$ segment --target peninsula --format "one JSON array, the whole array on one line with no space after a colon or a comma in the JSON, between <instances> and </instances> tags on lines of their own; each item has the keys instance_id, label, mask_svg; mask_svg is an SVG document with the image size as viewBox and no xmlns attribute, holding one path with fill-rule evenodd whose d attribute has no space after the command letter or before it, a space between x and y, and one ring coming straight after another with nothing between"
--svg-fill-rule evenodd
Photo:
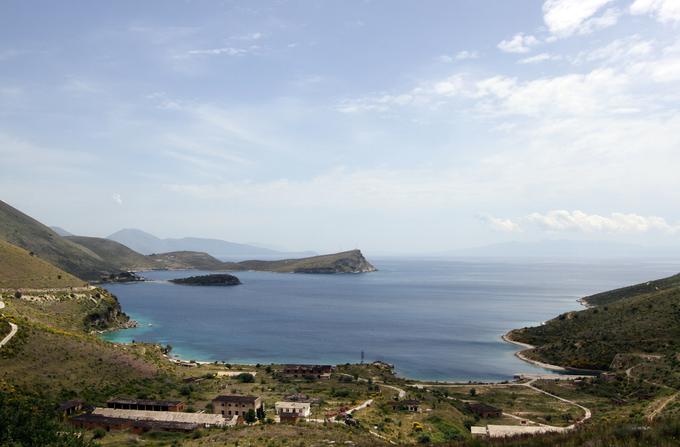
<instances>
[{"instance_id":1,"label":"peninsula","mask_svg":"<svg viewBox=\"0 0 680 447\"><path fill-rule=\"evenodd\" d=\"M296 259L289 259L268 261L260 260L250 260L239 262L223 262L206 253L185 251L159 254L153 254L149 256L161 268L170 270L181 269L194 269L214 271L245 271L249 270L285 273L312 273L323 274L346 273L362 273L373 272L377 270L363 255L359 249L332 254Z\"/></svg>"}]
</instances>

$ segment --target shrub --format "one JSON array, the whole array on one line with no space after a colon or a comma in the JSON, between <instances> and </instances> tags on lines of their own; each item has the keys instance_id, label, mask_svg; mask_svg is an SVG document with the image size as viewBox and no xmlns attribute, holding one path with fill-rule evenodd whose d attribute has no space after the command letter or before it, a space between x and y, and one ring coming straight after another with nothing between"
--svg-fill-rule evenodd
<instances>
[{"instance_id":1,"label":"shrub","mask_svg":"<svg viewBox=\"0 0 680 447\"><path fill-rule=\"evenodd\" d=\"M244 383L253 383L255 382L255 378L252 374L248 373L242 373L236 376L236 377L239 382Z\"/></svg>"}]
</instances>

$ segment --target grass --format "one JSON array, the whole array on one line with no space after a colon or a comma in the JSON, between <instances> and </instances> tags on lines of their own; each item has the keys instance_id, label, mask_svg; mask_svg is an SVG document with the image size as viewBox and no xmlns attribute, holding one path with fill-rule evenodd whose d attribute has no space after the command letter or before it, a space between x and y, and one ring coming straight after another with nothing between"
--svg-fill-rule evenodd
<instances>
[{"instance_id":1,"label":"grass","mask_svg":"<svg viewBox=\"0 0 680 447\"><path fill-rule=\"evenodd\" d=\"M87 280L98 280L102 273L114 273L119 270L114 266L91 251L60 236L48 227L28 216L4 202L0 201L0 239L33 253L38 257L75 276ZM29 287L22 282L22 287Z\"/></svg>"},{"instance_id":2,"label":"grass","mask_svg":"<svg viewBox=\"0 0 680 447\"><path fill-rule=\"evenodd\" d=\"M77 287L85 285L83 281L43 260L27 251L21 248L0 240L0 288L54 288Z\"/></svg>"},{"instance_id":3,"label":"grass","mask_svg":"<svg viewBox=\"0 0 680 447\"><path fill-rule=\"evenodd\" d=\"M125 246L115 241L103 238L76 236L67 236L66 239L79 245L93 252L98 256L114 265L117 269L127 271L134 271L156 269L161 268L160 264L148 257L136 252Z\"/></svg>"}]
</instances>

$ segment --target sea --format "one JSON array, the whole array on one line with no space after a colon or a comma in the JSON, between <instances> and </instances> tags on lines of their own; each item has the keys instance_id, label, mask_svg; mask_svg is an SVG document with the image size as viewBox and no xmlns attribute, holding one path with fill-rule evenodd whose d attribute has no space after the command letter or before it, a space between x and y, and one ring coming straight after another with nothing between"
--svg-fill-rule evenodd
<instances>
[{"instance_id":1,"label":"sea","mask_svg":"<svg viewBox=\"0 0 680 447\"><path fill-rule=\"evenodd\" d=\"M383 361L393 364L399 376L423 380L460 381L500 381L512 379L515 373L537 373L543 370L520 360L514 354L519 347L502 341L501 336L511 329L539 325L563 312L583 309L576 299L587 295L680 272L680 262L668 260L603 260L489 259L425 259L377 258L370 261L380 270L363 274L292 274L248 271L235 273L244 284L236 286L202 286L174 285L169 279L213 273L197 271L151 271L142 273L148 282L108 284L106 288L118 297L124 311L139 323L139 327L103 334L107 340L126 343L140 341L171 345L173 355L186 360L219 361L235 364L301 363L336 364Z\"/></svg>"}]
</instances>

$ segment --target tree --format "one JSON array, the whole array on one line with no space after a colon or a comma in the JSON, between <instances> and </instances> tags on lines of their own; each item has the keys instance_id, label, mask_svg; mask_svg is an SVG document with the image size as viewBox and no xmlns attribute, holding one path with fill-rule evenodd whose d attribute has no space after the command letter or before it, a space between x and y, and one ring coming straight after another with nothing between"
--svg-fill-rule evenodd
<instances>
[{"instance_id":1,"label":"tree","mask_svg":"<svg viewBox=\"0 0 680 447\"><path fill-rule=\"evenodd\" d=\"M257 418L259 420L262 422L265 420L266 416L265 411L263 406L262 406L258 408L256 412Z\"/></svg>"},{"instance_id":2,"label":"tree","mask_svg":"<svg viewBox=\"0 0 680 447\"><path fill-rule=\"evenodd\" d=\"M477 392L475 388L471 388L469 391L469 395L473 397L476 396Z\"/></svg>"},{"instance_id":3,"label":"tree","mask_svg":"<svg viewBox=\"0 0 680 447\"><path fill-rule=\"evenodd\" d=\"M254 383L255 381L253 374L247 373L242 373L236 376L237 380L241 382L242 383Z\"/></svg>"},{"instance_id":4,"label":"tree","mask_svg":"<svg viewBox=\"0 0 680 447\"><path fill-rule=\"evenodd\" d=\"M245 422L249 424L251 424L257 421L257 416L255 410L251 409L249 409L246 413L244 417Z\"/></svg>"}]
</instances>

